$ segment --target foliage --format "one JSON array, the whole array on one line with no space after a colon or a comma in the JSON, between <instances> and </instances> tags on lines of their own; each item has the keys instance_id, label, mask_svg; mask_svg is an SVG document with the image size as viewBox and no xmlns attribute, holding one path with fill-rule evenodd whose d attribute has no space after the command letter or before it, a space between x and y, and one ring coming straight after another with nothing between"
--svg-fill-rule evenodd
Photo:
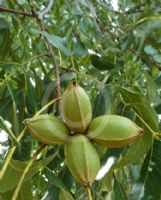
<instances>
[{"instance_id":1,"label":"foliage","mask_svg":"<svg viewBox=\"0 0 161 200\"><path fill-rule=\"evenodd\" d=\"M91 188L93 199L105 199L156 200L161 198L161 163L160 159L161 143L159 137L155 137L160 131L161 126L159 120L161 113L161 24L161 10L159 6L160 0L139 0L118 1L118 10L112 6L112 1L98 0L84 0L66 1L62 0L48 1L25 0L5 1L1 0L0 6L0 129L7 134L8 139L0 144L0 164L2 168L8 163L4 176L0 183L0 198L7 200L12 198L26 165L40 145L26 130L24 135L20 135L24 128L24 119L32 117L42 108L58 96L59 89L63 92L69 81L75 79L87 92L90 97L93 108L93 117L105 114L118 114L133 120L144 129L144 135L126 148L118 149L98 149L101 159L102 167L112 156L115 160L112 166L103 178L94 182ZM64 163L63 146L59 145L54 146L50 145L43 149L29 170L20 190L22 196L19 195L17 199L55 199L63 199L87 199L86 190L75 181ZM105 63L112 66L103 67L94 65L91 59L92 53L99 58L111 58ZM54 104L47 107L44 113L54 112L55 116L60 116L58 105ZM49 1L49 10L43 15L44 9L48 7ZM12 159L7 156L11 155Z\"/></svg>"}]
</instances>

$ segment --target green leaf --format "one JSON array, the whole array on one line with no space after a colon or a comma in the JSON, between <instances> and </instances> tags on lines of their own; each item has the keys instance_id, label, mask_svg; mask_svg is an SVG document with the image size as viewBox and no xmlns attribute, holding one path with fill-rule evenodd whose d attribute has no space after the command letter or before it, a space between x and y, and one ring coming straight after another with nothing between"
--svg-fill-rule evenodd
<instances>
[{"instance_id":1,"label":"green leaf","mask_svg":"<svg viewBox=\"0 0 161 200\"><path fill-rule=\"evenodd\" d=\"M15 31L17 31L18 32L20 28L20 23L21 23L19 18L17 17L19 16L13 15L12 16L12 21Z\"/></svg>"},{"instance_id":2,"label":"green leaf","mask_svg":"<svg viewBox=\"0 0 161 200\"><path fill-rule=\"evenodd\" d=\"M29 180L23 183L18 196L17 199L18 200L33 200L32 191L32 187L31 180ZM15 189L11 189L13 190L10 190L4 193L1 193L2 199L3 200L10 200L12 199L12 195L13 195Z\"/></svg>"},{"instance_id":3,"label":"green leaf","mask_svg":"<svg viewBox=\"0 0 161 200\"><path fill-rule=\"evenodd\" d=\"M44 173L46 177L50 182L56 186L61 189L61 188L67 191L67 189L63 182L53 173L55 172L52 172L49 168L45 168L44 171Z\"/></svg>"},{"instance_id":4,"label":"green leaf","mask_svg":"<svg viewBox=\"0 0 161 200\"><path fill-rule=\"evenodd\" d=\"M5 58L9 55L12 50L11 43L12 45L12 38L11 33L9 28L3 28L4 29L0 30L0 47L1 45L0 52L0 60L3 60L1 61L5 60ZM4 27L4 25L2 26Z\"/></svg>"},{"instance_id":5,"label":"green leaf","mask_svg":"<svg viewBox=\"0 0 161 200\"><path fill-rule=\"evenodd\" d=\"M67 166L64 166L60 172L59 173L59 180L60 178L68 190L69 191L70 191L73 185L74 181L74 179L69 170Z\"/></svg>"},{"instance_id":6,"label":"green leaf","mask_svg":"<svg viewBox=\"0 0 161 200\"><path fill-rule=\"evenodd\" d=\"M149 133L149 129L148 131L144 124L145 130L143 136L142 136L135 141L129 148L120 158L118 162L113 165L103 180L103 187L106 191L108 187L112 187L109 184L107 185L109 179L112 175L112 173L114 170L127 165L133 163L137 162L139 158L141 158L147 153L150 148L152 144L153 137L152 133ZM141 93L135 92L121 87L120 91L126 103L130 104L130 105L144 120L154 131L158 131L158 119L157 115L155 111L149 104L145 97L140 94Z\"/></svg>"},{"instance_id":7,"label":"green leaf","mask_svg":"<svg viewBox=\"0 0 161 200\"><path fill-rule=\"evenodd\" d=\"M74 199L70 193L62 189L61 188L59 195L59 200L74 200Z\"/></svg>"},{"instance_id":8,"label":"green leaf","mask_svg":"<svg viewBox=\"0 0 161 200\"><path fill-rule=\"evenodd\" d=\"M14 188L18 183L27 164L27 162L23 162L16 160L14 160L12 159L9 164L6 170L2 180L0 182L0 192L4 193L5 192ZM39 171L39 169L47 165L55 156L55 154L53 155L48 157L42 160L38 161L37 161L32 165L27 174L24 180L24 181L28 180L35 174Z\"/></svg>"},{"instance_id":9,"label":"green leaf","mask_svg":"<svg viewBox=\"0 0 161 200\"><path fill-rule=\"evenodd\" d=\"M65 47L64 43L66 43L66 42L65 38L60 37L56 35L50 34L45 31L40 31L33 29L32 28L32 32L36 34L41 34L45 37L46 37L49 42L55 47L60 50L63 54L67 56L71 56L72 54L70 50Z\"/></svg>"},{"instance_id":10,"label":"green leaf","mask_svg":"<svg viewBox=\"0 0 161 200\"><path fill-rule=\"evenodd\" d=\"M161 15L157 15L153 16L149 16L141 19L137 21L135 25L132 27L135 28L136 34L134 34L140 37L144 37L150 35L152 32L156 30L160 31L160 30L159 26L160 28L161 19Z\"/></svg>"},{"instance_id":11,"label":"green leaf","mask_svg":"<svg viewBox=\"0 0 161 200\"><path fill-rule=\"evenodd\" d=\"M41 99L43 92L44 87L43 89L44 86L43 85L43 81L41 79L36 73L37 72L34 72L35 86L35 90L36 96L35 94L37 101Z\"/></svg>"},{"instance_id":12,"label":"green leaf","mask_svg":"<svg viewBox=\"0 0 161 200\"><path fill-rule=\"evenodd\" d=\"M130 104L134 111L138 113L142 118L154 131L158 131L159 127L158 126L158 117L156 112L154 108L150 106L150 104L147 99L143 95L139 93L125 88L121 88L120 91L121 94L123 98L126 103Z\"/></svg>"},{"instance_id":13,"label":"green leaf","mask_svg":"<svg viewBox=\"0 0 161 200\"><path fill-rule=\"evenodd\" d=\"M145 72L146 81L147 91L147 95L149 102L154 104L156 99L157 93L157 88L156 84L154 80L149 74Z\"/></svg>"},{"instance_id":14,"label":"green leaf","mask_svg":"<svg viewBox=\"0 0 161 200\"><path fill-rule=\"evenodd\" d=\"M147 153L151 146L152 142L152 138L153 136L149 134L144 133L144 135L139 138L131 145L127 151L115 166L115 168L122 167L131 163L135 163Z\"/></svg>"},{"instance_id":15,"label":"green leaf","mask_svg":"<svg viewBox=\"0 0 161 200\"><path fill-rule=\"evenodd\" d=\"M132 44L134 40L134 36L133 33L129 32L125 37L125 39L123 40L125 40L123 44L121 45L122 51L127 51L130 47Z\"/></svg>"},{"instance_id":16,"label":"green leaf","mask_svg":"<svg viewBox=\"0 0 161 200\"><path fill-rule=\"evenodd\" d=\"M14 143L16 146L18 143L18 142L15 136L12 131L6 124L3 118L0 116L0 129L4 130L6 132L10 138Z\"/></svg>"},{"instance_id":17,"label":"green leaf","mask_svg":"<svg viewBox=\"0 0 161 200\"><path fill-rule=\"evenodd\" d=\"M154 23L154 21L160 21L161 19L161 15L153 15L155 16L150 16L143 18L138 21L136 21L138 22L134 25L137 26L147 21L150 21Z\"/></svg>"},{"instance_id":18,"label":"green leaf","mask_svg":"<svg viewBox=\"0 0 161 200\"><path fill-rule=\"evenodd\" d=\"M95 117L106 114L111 114L113 112L114 102L114 98L115 90L113 86L108 85L108 86L103 87L99 94L96 97L93 108L93 117Z\"/></svg>"},{"instance_id":19,"label":"green leaf","mask_svg":"<svg viewBox=\"0 0 161 200\"><path fill-rule=\"evenodd\" d=\"M18 4L23 5L25 2L25 0L17 0Z\"/></svg>"},{"instance_id":20,"label":"green leaf","mask_svg":"<svg viewBox=\"0 0 161 200\"><path fill-rule=\"evenodd\" d=\"M157 113L160 114L161 114L161 104L159 104L156 108Z\"/></svg>"},{"instance_id":21,"label":"green leaf","mask_svg":"<svg viewBox=\"0 0 161 200\"><path fill-rule=\"evenodd\" d=\"M161 141L156 140L154 143L153 147L147 156L142 167L141 174L141 182L143 183L144 187L144 192L142 197L141 200L146 200L152 198L150 199L155 200L160 199L161 193L161 189L160 185L161 179L161 161L160 157L161 147Z\"/></svg>"},{"instance_id":22,"label":"green leaf","mask_svg":"<svg viewBox=\"0 0 161 200\"><path fill-rule=\"evenodd\" d=\"M28 108L28 112L33 111L31 112L36 113L37 111L37 105L38 107L35 97L35 90L32 84L31 83L30 79L31 75L32 74L28 72L24 72L25 78L25 92L26 104Z\"/></svg>"},{"instance_id":23,"label":"green leaf","mask_svg":"<svg viewBox=\"0 0 161 200\"><path fill-rule=\"evenodd\" d=\"M26 161L30 160L32 154L33 140L31 139L31 135L25 134L23 140L20 145L18 150L15 152L14 157L16 159L18 159L22 161Z\"/></svg>"},{"instance_id":24,"label":"green leaf","mask_svg":"<svg viewBox=\"0 0 161 200\"><path fill-rule=\"evenodd\" d=\"M18 136L19 132L19 124L17 110L16 102L14 97L14 93L10 84L8 80L7 79L6 77L6 84L10 95L13 102L12 115L12 127L14 134L14 135Z\"/></svg>"},{"instance_id":25,"label":"green leaf","mask_svg":"<svg viewBox=\"0 0 161 200\"><path fill-rule=\"evenodd\" d=\"M51 185L44 195L42 199L47 200L59 200L59 189L53 185Z\"/></svg>"},{"instance_id":26,"label":"green leaf","mask_svg":"<svg viewBox=\"0 0 161 200\"><path fill-rule=\"evenodd\" d=\"M117 169L119 169L127 165L136 163L139 159L140 159L147 153L151 146L152 142L152 137L154 137L150 134L145 134L144 132L144 135L139 138L133 143L130 146L124 154L121 154L121 155L118 161L114 164L112 166L108 172L105 176L102 181L103 186L103 190L107 190L111 189L112 185L108 183L110 182L109 181L112 177L113 171Z\"/></svg>"},{"instance_id":27,"label":"green leaf","mask_svg":"<svg viewBox=\"0 0 161 200\"><path fill-rule=\"evenodd\" d=\"M77 40L73 42L73 55L76 56L82 57L87 55L88 53L86 49L84 44L80 41L77 39L75 39Z\"/></svg>"},{"instance_id":28,"label":"green leaf","mask_svg":"<svg viewBox=\"0 0 161 200\"><path fill-rule=\"evenodd\" d=\"M151 45L145 46L144 51L148 46L152 47L152 48L157 50L158 53L160 50L160 46L158 42L155 40L157 39L155 39L151 36L147 38L148 45L149 44Z\"/></svg>"},{"instance_id":29,"label":"green leaf","mask_svg":"<svg viewBox=\"0 0 161 200\"><path fill-rule=\"evenodd\" d=\"M111 103L111 99L112 100L108 90L106 89L108 88L103 88L101 92L100 90L100 92L96 97L93 108L93 117L98 117L96 116L104 115L107 111Z\"/></svg>"},{"instance_id":30,"label":"green leaf","mask_svg":"<svg viewBox=\"0 0 161 200\"><path fill-rule=\"evenodd\" d=\"M8 29L9 28L9 24L5 19L1 18L0 19L0 30L4 29Z\"/></svg>"},{"instance_id":31,"label":"green leaf","mask_svg":"<svg viewBox=\"0 0 161 200\"><path fill-rule=\"evenodd\" d=\"M115 174L113 174L114 180L114 190L113 188L114 192L114 200L127 200L127 198L125 192L122 187L117 178Z\"/></svg>"}]
</instances>

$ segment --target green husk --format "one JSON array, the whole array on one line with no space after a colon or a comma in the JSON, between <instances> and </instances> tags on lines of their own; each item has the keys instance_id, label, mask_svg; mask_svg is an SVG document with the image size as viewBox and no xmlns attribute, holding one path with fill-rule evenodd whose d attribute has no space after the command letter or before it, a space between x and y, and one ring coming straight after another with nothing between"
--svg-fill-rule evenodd
<instances>
[{"instance_id":1,"label":"green husk","mask_svg":"<svg viewBox=\"0 0 161 200\"><path fill-rule=\"evenodd\" d=\"M100 168L100 162L98 154L94 146L89 140L89 139L82 135L75 135L77 136L72 136L66 144L65 142L65 155L66 163L73 176L77 179L76 180L84 186L88 187L90 183L92 183L94 180Z\"/></svg>"},{"instance_id":2,"label":"green husk","mask_svg":"<svg viewBox=\"0 0 161 200\"><path fill-rule=\"evenodd\" d=\"M143 131L144 130L139 127L133 122L127 118L121 116L115 115L103 115L105 116L100 116L93 119L89 127L87 134L87 136L95 142L99 144L104 145L108 147L112 147L117 148L126 146L129 144L141 135L142 135Z\"/></svg>"},{"instance_id":3,"label":"green husk","mask_svg":"<svg viewBox=\"0 0 161 200\"><path fill-rule=\"evenodd\" d=\"M46 114L41 114L43 115L38 115L38 116L33 118L27 119L24 121L25 125L33 137L39 141L45 144L60 144L65 142L68 136L69 132L69 131L63 122L55 116Z\"/></svg>"},{"instance_id":4,"label":"green husk","mask_svg":"<svg viewBox=\"0 0 161 200\"><path fill-rule=\"evenodd\" d=\"M70 130L77 133L80 132L84 132L88 126L91 121L92 115L92 110L90 100L88 96L82 87L80 87L75 81L71 81L73 82L70 82L62 97L61 108L62 113L66 124Z\"/></svg>"}]
</instances>

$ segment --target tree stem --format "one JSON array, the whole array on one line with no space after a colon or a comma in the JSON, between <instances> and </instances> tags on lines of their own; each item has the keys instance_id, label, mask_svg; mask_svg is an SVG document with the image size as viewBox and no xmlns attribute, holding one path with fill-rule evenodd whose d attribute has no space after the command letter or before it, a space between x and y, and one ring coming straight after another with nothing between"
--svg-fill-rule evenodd
<instances>
[{"instance_id":1,"label":"tree stem","mask_svg":"<svg viewBox=\"0 0 161 200\"><path fill-rule=\"evenodd\" d=\"M89 186L87 189L88 196L88 200L92 200L92 196L91 191Z\"/></svg>"},{"instance_id":2,"label":"tree stem","mask_svg":"<svg viewBox=\"0 0 161 200\"><path fill-rule=\"evenodd\" d=\"M60 78L60 70L58 62L53 48L51 44L47 38L45 38L50 58L51 57L53 64L55 68L56 84L56 94L54 94L56 98L59 98L61 97L61 93ZM35 14L38 23L42 31L47 31L48 33L48 31L45 26L43 19L44 14L47 14L51 9L53 5L53 0L50 0L48 5L46 9L45 8L45 13L44 11L41 13L36 13L32 5L31 4L30 0L28 0L28 3L30 7L33 14L34 16ZM58 106L59 104L60 99L58 99L57 104ZM54 107L53 111L55 109L56 105L52 105L54 106L53 109Z\"/></svg>"},{"instance_id":3,"label":"tree stem","mask_svg":"<svg viewBox=\"0 0 161 200\"><path fill-rule=\"evenodd\" d=\"M9 9L10 8L4 8L0 7L0 12L5 12L12 13L18 15L22 15L26 17L35 17L33 18L37 17L32 13L27 13L22 11Z\"/></svg>"}]
</instances>

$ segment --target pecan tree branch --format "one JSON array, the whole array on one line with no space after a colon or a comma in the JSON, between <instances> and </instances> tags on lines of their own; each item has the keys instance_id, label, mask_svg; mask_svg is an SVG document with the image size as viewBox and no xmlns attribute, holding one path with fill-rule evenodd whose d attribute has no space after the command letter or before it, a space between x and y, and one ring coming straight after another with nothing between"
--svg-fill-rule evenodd
<instances>
[{"instance_id":1,"label":"pecan tree branch","mask_svg":"<svg viewBox=\"0 0 161 200\"><path fill-rule=\"evenodd\" d=\"M49 39L45 38L46 42L49 52L49 56L52 58L53 64L55 67L56 83L56 98L60 98L61 97L61 93L60 78L60 70L58 62L54 51L52 46L48 40ZM44 23L43 23L42 19L39 19L39 21L41 28L42 31L46 31ZM54 104L54 108L55 106L57 104ZM56 102L59 103L59 100Z\"/></svg>"},{"instance_id":2,"label":"pecan tree branch","mask_svg":"<svg viewBox=\"0 0 161 200\"><path fill-rule=\"evenodd\" d=\"M55 67L56 83L56 98L60 98L61 96L60 78L60 74L59 65L53 48L51 44L48 40L49 39L45 38L47 46L49 52L49 56L50 56L53 62L53 64ZM46 30L45 25L43 21L43 20L44 19L39 17L40 13L36 13L34 10L33 6L31 5L30 0L28 0L29 5L34 16L35 14L36 16L37 21L40 26L42 31L47 31L47 28ZM48 5L47 8L46 10L45 8L45 14L51 9L53 4L53 0L50 0ZM42 15L41 15L42 18L44 16ZM59 104L59 100L57 103Z\"/></svg>"},{"instance_id":3,"label":"pecan tree branch","mask_svg":"<svg viewBox=\"0 0 161 200\"><path fill-rule=\"evenodd\" d=\"M153 64L153 66L159 69L160 72L161 70L161 64L160 64L153 60L150 56L148 57L147 57L144 55L139 53L133 49L130 48L129 50L141 59L144 63L149 64Z\"/></svg>"},{"instance_id":4,"label":"pecan tree branch","mask_svg":"<svg viewBox=\"0 0 161 200\"><path fill-rule=\"evenodd\" d=\"M36 15L32 13L22 12L24 11L15 10L7 8L4 8L0 7L0 12L5 12L12 13L18 15L22 15L26 17L34 17L35 19Z\"/></svg>"},{"instance_id":5,"label":"pecan tree branch","mask_svg":"<svg viewBox=\"0 0 161 200\"><path fill-rule=\"evenodd\" d=\"M36 18L41 28L41 30L46 31L46 29L43 20L43 16L48 13L51 9L53 5L53 0L50 0L48 5L46 9L41 12L37 13L34 10L33 6L31 4L30 0L27 0L30 7L32 13L22 12L24 11L15 10L7 8L4 8L0 7L0 12L5 12L12 13L18 15L22 15L26 17L32 17ZM57 98L61 97L61 93L60 80L60 76L59 65L54 51L51 44L50 43L46 37L46 40L47 46L49 53L50 57L52 58L53 64L55 67L56 83L56 96Z\"/></svg>"}]
</instances>

